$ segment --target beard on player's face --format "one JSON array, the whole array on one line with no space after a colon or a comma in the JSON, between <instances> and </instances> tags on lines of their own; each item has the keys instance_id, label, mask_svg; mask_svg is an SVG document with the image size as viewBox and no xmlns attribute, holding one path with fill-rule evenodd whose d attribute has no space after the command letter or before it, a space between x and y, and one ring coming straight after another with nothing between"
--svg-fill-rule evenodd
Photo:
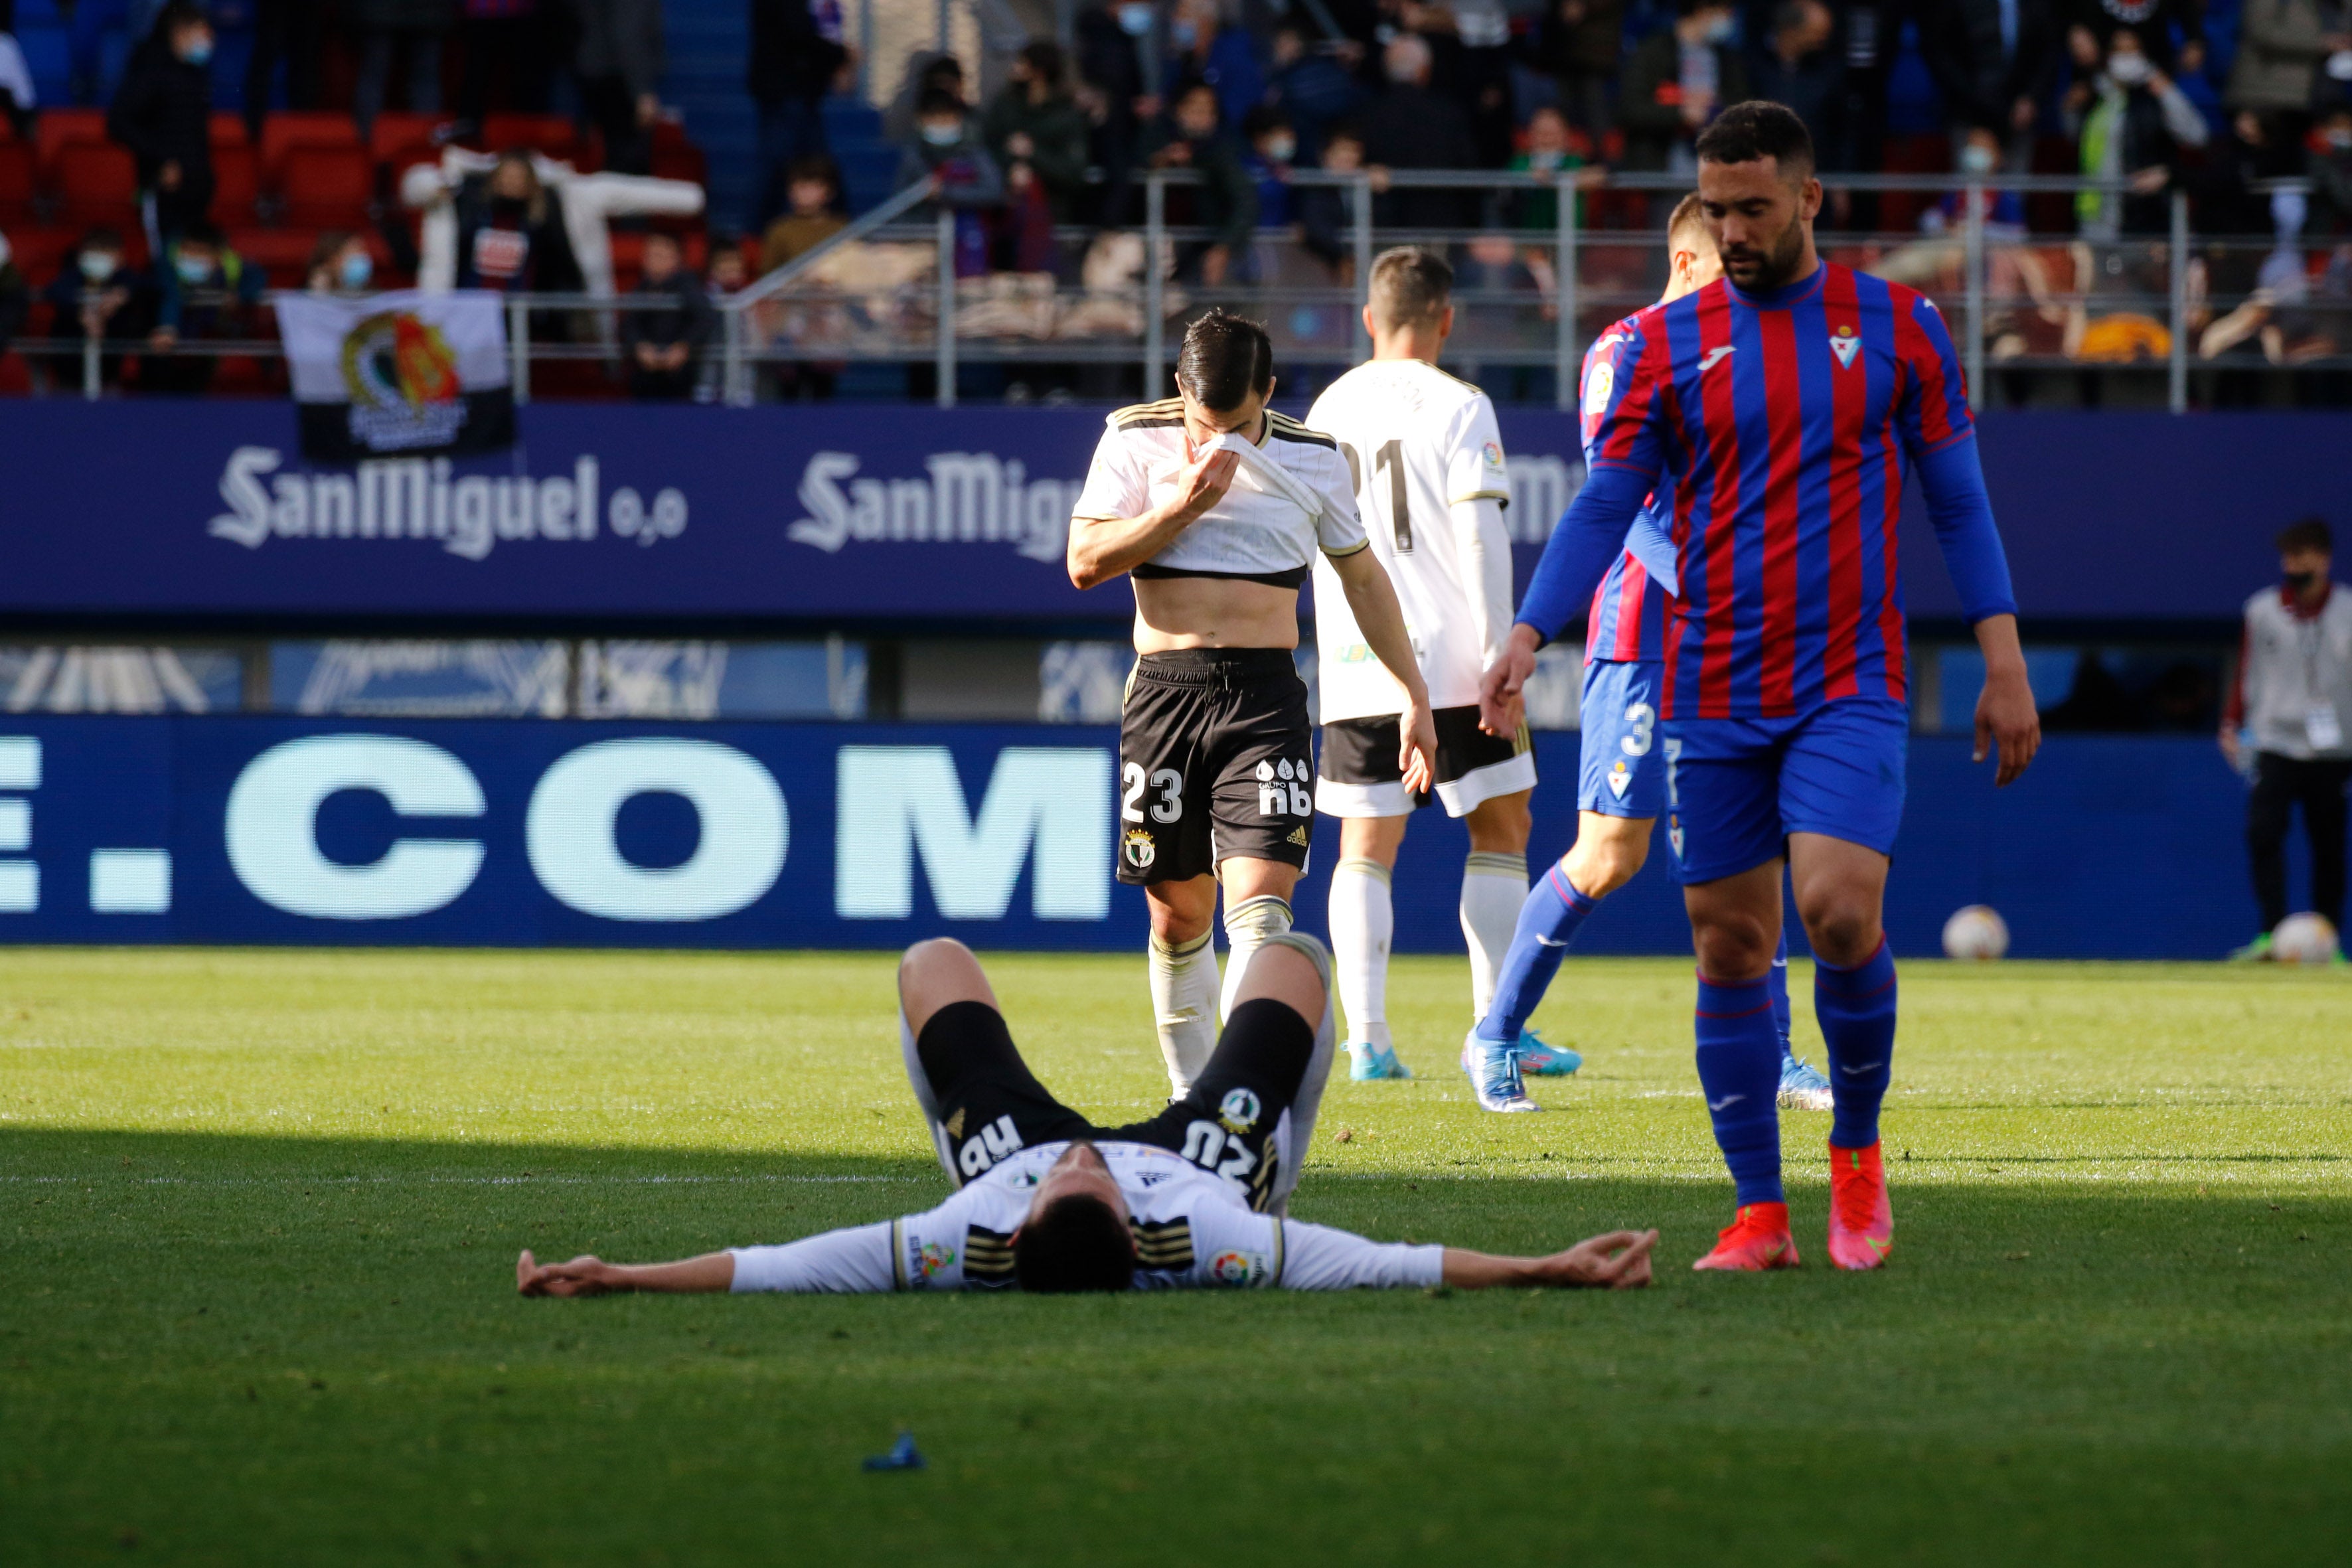
<instances>
[{"instance_id":1,"label":"beard on player's face","mask_svg":"<svg viewBox=\"0 0 2352 1568\"><path fill-rule=\"evenodd\" d=\"M1748 241L1725 247L1722 255L1723 269L1739 288L1753 292L1769 292L1793 281L1803 255L1804 235L1801 207L1792 204L1784 227L1768 241Z\"/></svg>"}]
</instances>

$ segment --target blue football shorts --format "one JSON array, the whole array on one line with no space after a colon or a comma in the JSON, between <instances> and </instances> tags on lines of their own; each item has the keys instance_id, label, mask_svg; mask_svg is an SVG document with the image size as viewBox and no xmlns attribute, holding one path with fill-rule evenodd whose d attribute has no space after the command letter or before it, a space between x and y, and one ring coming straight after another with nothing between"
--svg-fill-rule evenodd
<instances>
[{"instance_id":1,"label":"blue football shorts","mask_svg":"<svg viewBox=\"0 0 2352 1568\"><path fill-rule=\"evenodd\" d=\"M1652 819L1664 814L1666 788L1656 706L1664 665L1658 661L1591 660L1585 665L1580 710L1580 810L1623 818Z\"/></svg>"},{"instance_id":2,"label":"blue football shorts","mask_svg":"<svg viewBox=\"0 0 2352 1568\"><path fill-rule=\"evenodd\" d=\"M1668 837L1684 882L1704 883L1745 872L1784 855L1787 836L1802 832L1830 837L1891 855L1903 811L1909 721L1906 706L1885 699L1853 698L1826 703L1800 714L1783 718L1671 720L1662 724L1661 748L1666 762Z\"/></svg>"}]
</instances>

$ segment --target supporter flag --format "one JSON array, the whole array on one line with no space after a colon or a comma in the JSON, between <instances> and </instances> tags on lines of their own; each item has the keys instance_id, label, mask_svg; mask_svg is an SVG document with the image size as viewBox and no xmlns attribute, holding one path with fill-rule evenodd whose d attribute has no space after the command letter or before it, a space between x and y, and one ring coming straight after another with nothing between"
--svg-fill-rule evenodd
<instances>
[{"instance_id":1,"label":"supporter flag","mask_svg":"<svg viewBox=\"0 0 2352 1568\"><path fill-rule=\"evenodd\" d=\"M431 293L410 290L356 297L286 293L274 299L298 410L301 451L313 461L351 462L377 456L476 452L508 446L514 440L514 413L500 296L478 290Z\"/></svg>"}]
</instances>

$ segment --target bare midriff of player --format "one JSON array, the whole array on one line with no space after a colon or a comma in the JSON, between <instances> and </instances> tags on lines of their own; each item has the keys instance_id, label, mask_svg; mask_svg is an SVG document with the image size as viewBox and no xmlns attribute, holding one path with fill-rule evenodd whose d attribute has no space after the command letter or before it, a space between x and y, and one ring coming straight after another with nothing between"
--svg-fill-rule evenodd
<instances>
[{"instance_id":1,"label":"bare midriff of player","mask_svg":"<svg viewBox=\"0 0 2352 1568\"><path fill-rule=\"evenodd\" d=\"M1181 396L1113 414L1070 525L1068 574L1081 590L1131 575L1139 663L1122 711L1120 879L1143 886L1150 902L1152 1002L1173 1090L1181 1095L1204 1065L1214 1038L1220 993L1209 933L1222 880L1230 959L1223 1009L1250 952L1291 926L1290 897L1305 866L1312 832L1312 743L1304 688L1289 659L1298 641L1298 589L1318 551L1330 563L1371 647L1408 693L1402 743L1403 770L1416 788L1428 788L1436 746L1428 700L1392 584L1367 545L1345 462L1333 440L1267 408L1274 392L1270 342L1259 324L1213 311L1190 328L1175 374Z\"/></svg>"}]
</instances>

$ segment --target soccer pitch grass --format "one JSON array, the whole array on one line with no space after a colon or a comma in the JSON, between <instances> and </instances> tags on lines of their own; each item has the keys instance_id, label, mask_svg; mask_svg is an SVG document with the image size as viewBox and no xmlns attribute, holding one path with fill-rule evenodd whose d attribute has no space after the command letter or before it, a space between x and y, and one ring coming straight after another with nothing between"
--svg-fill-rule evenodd
<instances>
[{"instance_id":1,"label":"soccer pitch grass","mask_svg":"<svg viewBox=\"0 0 2352 1568\"><path fill-rule=\"evenodd\" d=\"M1379 1236L1538 1252L1616 1225L1662 1227L1660 1279L1648 1293L1567 1293L518 1300L514 1253L660 1258L892 1215L945 1195L898 1068L887 956L11 951L0 970L0 1557L18 1563L2311 1563L2352 1561L2352 986L2342 975L2187 967L1910 964L1886 1140L1899 1245L1882 1274L1842 1277L1823 1265L1825 1115L1783 1115L1802 1270L1740 1279L1687 1272L1730 1208L1690 1070L1687 963L1570 962L1539 1022L1589 1053L1580 1079L1536 1084L1546 1116L1482 1116L1451 1064L1464 1010L1461 962L1400 960L1391 1011L1415 1083L1333 1086L1295 1213ZM1107 1120L1139 1114L1162 1092L1138 957L991 959L1015 1032L1049 1085ZM861 1473L904 1426L931 1461L922 1473ZM1820 1058L1800 965L1800 1045Z\"/></svg>"}]
</instances>

